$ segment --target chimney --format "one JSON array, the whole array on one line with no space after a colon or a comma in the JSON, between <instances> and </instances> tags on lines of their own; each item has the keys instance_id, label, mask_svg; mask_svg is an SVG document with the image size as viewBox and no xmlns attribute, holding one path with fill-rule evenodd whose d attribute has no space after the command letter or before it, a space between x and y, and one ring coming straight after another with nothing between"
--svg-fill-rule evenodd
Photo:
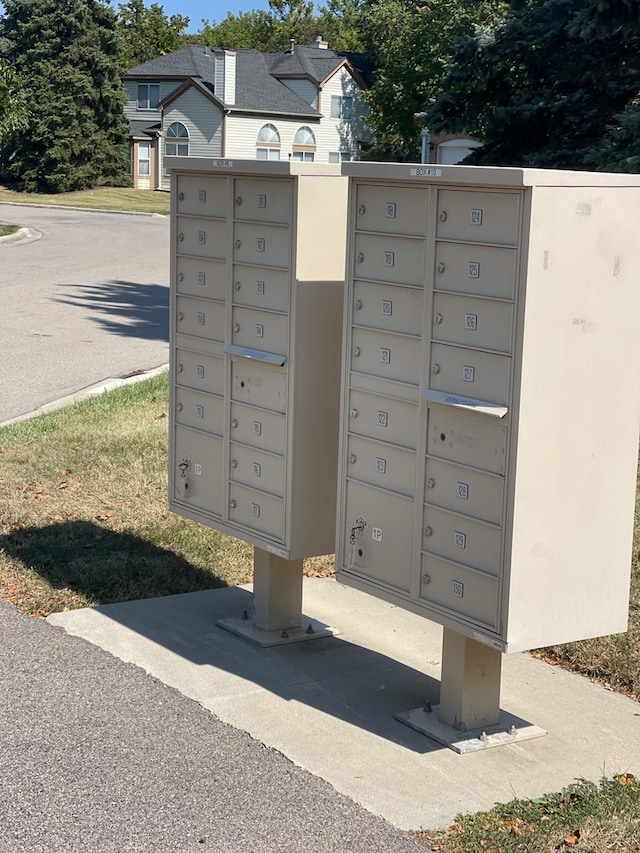
<instances>
[{"instance_id":1,"label":"chimney","mask_svg":"<svg viewBox=\"0 0 640 853\"><path fill-rule=\"evenodd\" d=\"M324 40L321 34L319 34L314 41L312 46L317 48L326 50L328 47L328 42Z\"/></svg>"},{"instance_id":2,"label":"chimney","mask_svg":"<svg viewBox=\"0 0 640 853\"><path fill-rule=\"evenodd\" d=\"M215 51L214 58L214 92L218 98L226 104L231 105L235 104L236 96L236 52L231 50Z\"/></svg>"}]
</instances>

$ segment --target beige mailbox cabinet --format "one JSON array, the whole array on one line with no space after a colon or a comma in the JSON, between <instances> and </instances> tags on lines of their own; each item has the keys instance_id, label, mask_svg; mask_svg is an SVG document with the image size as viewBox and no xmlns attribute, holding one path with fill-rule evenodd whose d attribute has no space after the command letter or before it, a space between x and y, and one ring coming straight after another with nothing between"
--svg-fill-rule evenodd
<instances>
[{"instance_id":1,"label":"beige mailbox cabinet","mask_svg":"<svg viewBox=\"0 0 640 853\"><path fill-rule=\"evenodd\" d=\"M289 163L237 162L174 158L172 176L170 506L173 511L240 538L287 561L334 551L340 360L346 231L346 182L336 167Z\"/></svg>"},{"instance_id":2,"label":"beige mailbox cabinet","mask_svg":"<svg viewBox=\"0 0 640 853\"><path fill-rule=\"evenodd\" d=\"M640 316L640 179L634 176L512 169L353 163L342 167L350 179L348 277L345 326L337 562L339 580L422 614L461 635L503 652L626 630L640 403L638 320Z\"/></svg>"}]
</instances>

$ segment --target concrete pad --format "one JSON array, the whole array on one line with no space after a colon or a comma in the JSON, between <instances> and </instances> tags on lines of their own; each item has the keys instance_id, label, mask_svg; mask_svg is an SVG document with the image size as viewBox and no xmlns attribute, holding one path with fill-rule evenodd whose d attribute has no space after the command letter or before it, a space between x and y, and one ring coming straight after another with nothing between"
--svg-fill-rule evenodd
<instances>
[{"instance_id":1,"label":"concrete pad","mask_svg":"<svg viewBox=\"0 0 640 853\"><path fill-rule=\"evenodd\" d=\"M53 614L49 621L132 663L201 704L222 720L244 730L375 813L404 829L428 829L450 824L458 813L483 810L516 797L530 798L561 789L579 777L598 781L602 776L629 771L640 776L640 704L522 653L504 658L501 708L548 731L546 737L460 755L395 720L394 714L438 702L442 629L429 621L329 579L304 578L304 613L339 629L340 636L263 649L216 626L216 619L238 618L253 605L250 587L229 588Z\"/></svg>"}]
</instances>

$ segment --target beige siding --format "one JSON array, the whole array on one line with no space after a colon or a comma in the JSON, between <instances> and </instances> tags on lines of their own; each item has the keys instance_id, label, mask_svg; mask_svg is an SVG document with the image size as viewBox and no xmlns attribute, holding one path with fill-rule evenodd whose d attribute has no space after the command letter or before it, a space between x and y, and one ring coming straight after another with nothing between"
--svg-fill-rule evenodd
<instances>
[{"instance_id":1,"label":"beige siding","mask_svg":"<svg viewBox=\"0 0 640 853\"><path fill-rule=\"evenodd\" d=\"M368 107L361 99L359 87L348 72L343 68L327 81L321 93L319 108L323 116L321 123L321 136L318 140L318 145L321 150L327 152L326 162L329 152L350 152L353 158L357 160L358 152L357 140L370 140L372 136L363 119L368 113ZM349 121L342 119L331 118L331 95L353 97L353 119Z\"/></svg>"},{"instance_id":2,"label":"beige siding","mask_svg":"<svg viewBox=\"0 0 640 853\"><path fill-rule=\"evenodd\" d=\"M267 116L261 117L236 115L227 117L226 149L224 153L225 157L256 159L256 142L258 134L264 124L271 124L276 127L280 135L281 145L281 159L286 160L291 152L295 135L300 127L308 125L318 138L319 121L314 122L304 119L287 119Z\"/></svg>"},{"instance_id":3,"label":"beige siding","mask_svg":"<svg viewBox=\"0 0 640 853\"><path fill-rule=\"evenodd\" d=\"M181 96L170 103L163 113L163 138L167 129L172 122L181 122L187 128L189 135L189 157L222 157L222 135L223 119L221 110L210 100L194 88L190 88ZM165 170L163 161L164 155L164 137L161 141L160 162L160 186L164 189L169 189L169 177L164 174Z\"/></svg>"}]
</instances>

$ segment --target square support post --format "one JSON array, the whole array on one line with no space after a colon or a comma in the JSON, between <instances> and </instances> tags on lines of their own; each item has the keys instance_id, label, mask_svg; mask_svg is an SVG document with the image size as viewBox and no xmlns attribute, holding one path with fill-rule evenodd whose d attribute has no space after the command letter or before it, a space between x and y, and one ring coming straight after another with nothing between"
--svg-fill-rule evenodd
<instances>
[{"instance_id":1,"label":"square support post","mask_svg":"<svg viewBox=\"0 0 640 853\"><path fill-rule=\"evenodd\" d=\"M440 721L462 732L498 725L500 718L500 697L502 653L485 645L444 627L443 636L440 704L439 715Z\"/></svg>"},{"instance_id":2,"label":"square support post","mask_svg":"<svg viewBox=\"0 0 640 853\"><path fill-rule=\"evenodd\" d=\"M302 613L303 579L303 560L290 561L259 548L254 547L254 592L255 628L265 631L280 631L301 627Z\"/></svg>"}]
</instances>

